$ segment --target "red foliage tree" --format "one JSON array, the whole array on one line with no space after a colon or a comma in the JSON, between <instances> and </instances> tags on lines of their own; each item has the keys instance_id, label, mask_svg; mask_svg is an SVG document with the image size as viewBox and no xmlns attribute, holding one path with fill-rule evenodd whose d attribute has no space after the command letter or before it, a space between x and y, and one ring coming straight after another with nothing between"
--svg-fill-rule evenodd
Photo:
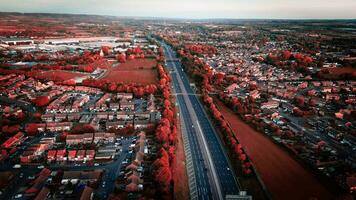
<instances>
[{"instance_id":1,"label":"red foliage tree","mask_svg":"<svg viewBox=\"0 0 356 200\"><path fill-rule=\"evenodd\" d=\"M102 46L101 49L103 51L104 55L108 55L110 53L111 49L111 47L107 46Z\"/></svg>"},{"instance_id":2,"label":"red foliage tree","mask_svg":"<svg viewBox=\"0 0 356 200\"><path fill-rule=\"evenodd\" d=\"M63 81L63 84L66 85L75 86L76 84L75 80L71 79Z\"/></svg>"},{"instance_id":3,"label":"red foliage tree","mask_svg":"<svg viewBox=\"0 0 356 200\"><path fill-rule=\"evenodd\" d=\"M284 51L283 52L282 56L283 60L289 60L290 59L292 54L291 53L290 51L286 50Z\"/></svg>"},{"instance_id":4,"label":"red foliage tree","mask_svg":"<svg viewBox=\"0 0 356 200\"><path fill-rule=\"evenodd\" d=\"M30 135L34 135L38 133L38 128L37 124L33 123L29 123L31 124L27 124L26 129L25 128L26 133Z\"/></svg>"},{"instance_id":5,"label":"red foliage tree","mask_svg":"<svg viewBox=\"0 0 356 200\"><path fill-rule=\"evenodd\" d=\"M135 55L131 54L130 56L129 54L128 60L134 60L135 59Z\"/></svg>"},{"instance_id":6,"label":"red foliage tree","mask_svg":"<svg viewBox=\"0 0 356 200\"><path fill-rule=\"evenodd\" d=\"M303 106L305 102L305 98L302 96L296 96L295 99L297 103L299 106Z\"/></svg>"},{"instance_id":7,"label":"red foliage tree","mask_svg":"<svg viewBox=\"0 0 356 200\"><path fill-rule=\"evenodd\" d=\"M95 131L95 129L89 124L79 124L75 126L71 131L72 134L77 134L90 133L94 133Z\"/></svg>"},{"instance_id":8,"label":"red foliage tree","mask_svg":"<svg viewBox=\"0 0 356 200\"><path fill-rule=\"evenodd\" d=\"M118 53L116 57L117 59L120 63L125 63L126 61L126 54L122 53L119 54Z\"/></svg>"},{"instance_id":9,"label":"red foliage tree","mask_svg":"<svg viewBox=\"0 0 356 200\"><path fill-rule=\"evenodd\" d=\"M215 83L219 85L220 84L223 82L225 75L226 74L220 72L215 75L216 79Z\"/></svg>"},{"instance_id":10,"label":"red foliage tree","mask_svg":"<svg viewBox=\"0 0 356 200\"><path fill-rule=\"evenodd\" d=\"M164 148L161 148L160 151L160 158L154 161L153 165L154 171L154 177L161 187L160 188L163 192L168 193L169 191L169 186L172 179L172 174L170 168L170 161L169 156L167 152Z\"/></svg>"},{"instance_id":11,"label":"red foliage tree","mask_svg":"<svg viewBox=\"0 0 356 200\"><path fill-rule=\"evenodd\" d=\"M20 125L14 125L10 126L6 125L1 128L3 129L1 129L4 134L13 134L19 131L20 129Z\"/></svg>"},{"instance_id":12,"label":"red foliage tree","mask_svg":"<svg viewBox=\"0 0 356 200\"><path fill-rule=\"evenodd\" d=\"M49 97L47 96L39 96L31 101L37 106L42 106L40 107L47 105L50 101Z\"/></svg>"}]
</instances>

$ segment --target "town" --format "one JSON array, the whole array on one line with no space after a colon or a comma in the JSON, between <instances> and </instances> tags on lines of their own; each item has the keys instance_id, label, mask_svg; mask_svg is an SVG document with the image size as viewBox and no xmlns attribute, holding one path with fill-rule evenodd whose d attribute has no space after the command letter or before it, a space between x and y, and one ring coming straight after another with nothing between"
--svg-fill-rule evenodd
<instances>
[{"instance_id":1,"label":"town","mask_svg":"<svg viewBox=\"0 0 356 200\"><path fill-rule=\"evenodd\" d=\"M229 20L225 21L141 19L75 15L2 13L0 17L0 151L0 199L197 199L350 199L356 192L356 137L355 133L356 83L355 21L306 21L297 25L292 21Z\"/></svg>"}]
</instances>

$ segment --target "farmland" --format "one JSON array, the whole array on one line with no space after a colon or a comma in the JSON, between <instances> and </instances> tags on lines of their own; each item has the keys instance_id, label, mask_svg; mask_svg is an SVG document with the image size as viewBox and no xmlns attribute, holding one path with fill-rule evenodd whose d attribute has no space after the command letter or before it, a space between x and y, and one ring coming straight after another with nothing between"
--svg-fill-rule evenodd
<instances>
[{"instance_id":1,"label":"farmland","mask_svg":"<svg viewBox=\"0 0 356 200\"><path fill-rule=\"evenodd\" d=\"M302 199L316 198L321 199L327 199L331 196L329 192L312 174L296 161L289 156L288 153L277 146L271 141L239 119L234 113L220 102L218 100L217 104L222 114L230 125L239 141L245 148L247 153L254 164L269 192L273 194L273 199L293 199L297 200Z\"/></svg>"}]
</instances>

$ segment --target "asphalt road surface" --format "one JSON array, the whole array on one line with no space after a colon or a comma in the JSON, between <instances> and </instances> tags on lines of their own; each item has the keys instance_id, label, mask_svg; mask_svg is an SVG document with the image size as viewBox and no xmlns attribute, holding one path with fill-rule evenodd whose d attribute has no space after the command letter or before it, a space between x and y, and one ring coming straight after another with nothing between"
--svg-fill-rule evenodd
<instances>
[{"instance_id":1,"label":"asphalt road surface","mask_svg":"<svg viewBox=\"0 0 356 200\"><path fill-rule=\"evenodd\" d=\"M166 61L167 68L171 71L171 75L173 80L174 91L176 92L180 113L182 119L182 130L187 132L194 168L196 182L197 194L198 199L224 199L226 195L238 195L240 187L234 173L230 169L230 164L223 147L217 135L208 118L207 114L199 100L190 86L190 83L180 63L171 47L170 47L164 43L161 43L164 49L167 62Z\"/></svg>"}]
</instances>

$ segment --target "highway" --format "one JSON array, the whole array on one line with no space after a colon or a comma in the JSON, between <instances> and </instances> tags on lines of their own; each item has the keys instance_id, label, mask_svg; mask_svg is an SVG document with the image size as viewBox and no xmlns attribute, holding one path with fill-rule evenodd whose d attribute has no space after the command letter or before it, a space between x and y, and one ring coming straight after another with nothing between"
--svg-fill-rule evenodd
<instances>
[{"instance_id":1,"label":"highway","mask_svg":"<svg viewBox=\"0 0 356 200\"><path fill-rule=\"evenodd\" d=\"M177 58L175 53L172 48L164 43L161 43L165 53L167 69L170 71L173 82L173 88L176 94L178 106L179 106L182 129L188 136L190 151L193 163L194 169L195 184L193 184L196 188L196 195L190 197L193 199L225 199L225 195L238 195L240 187L234 173L230 170L231 166L229 162L223 146L220 141L212 125L209 120L204 108L196 95L190 95L195 93L190 86L189 80L184 72L180 62Z\"/></svg>"}]
</instances>

